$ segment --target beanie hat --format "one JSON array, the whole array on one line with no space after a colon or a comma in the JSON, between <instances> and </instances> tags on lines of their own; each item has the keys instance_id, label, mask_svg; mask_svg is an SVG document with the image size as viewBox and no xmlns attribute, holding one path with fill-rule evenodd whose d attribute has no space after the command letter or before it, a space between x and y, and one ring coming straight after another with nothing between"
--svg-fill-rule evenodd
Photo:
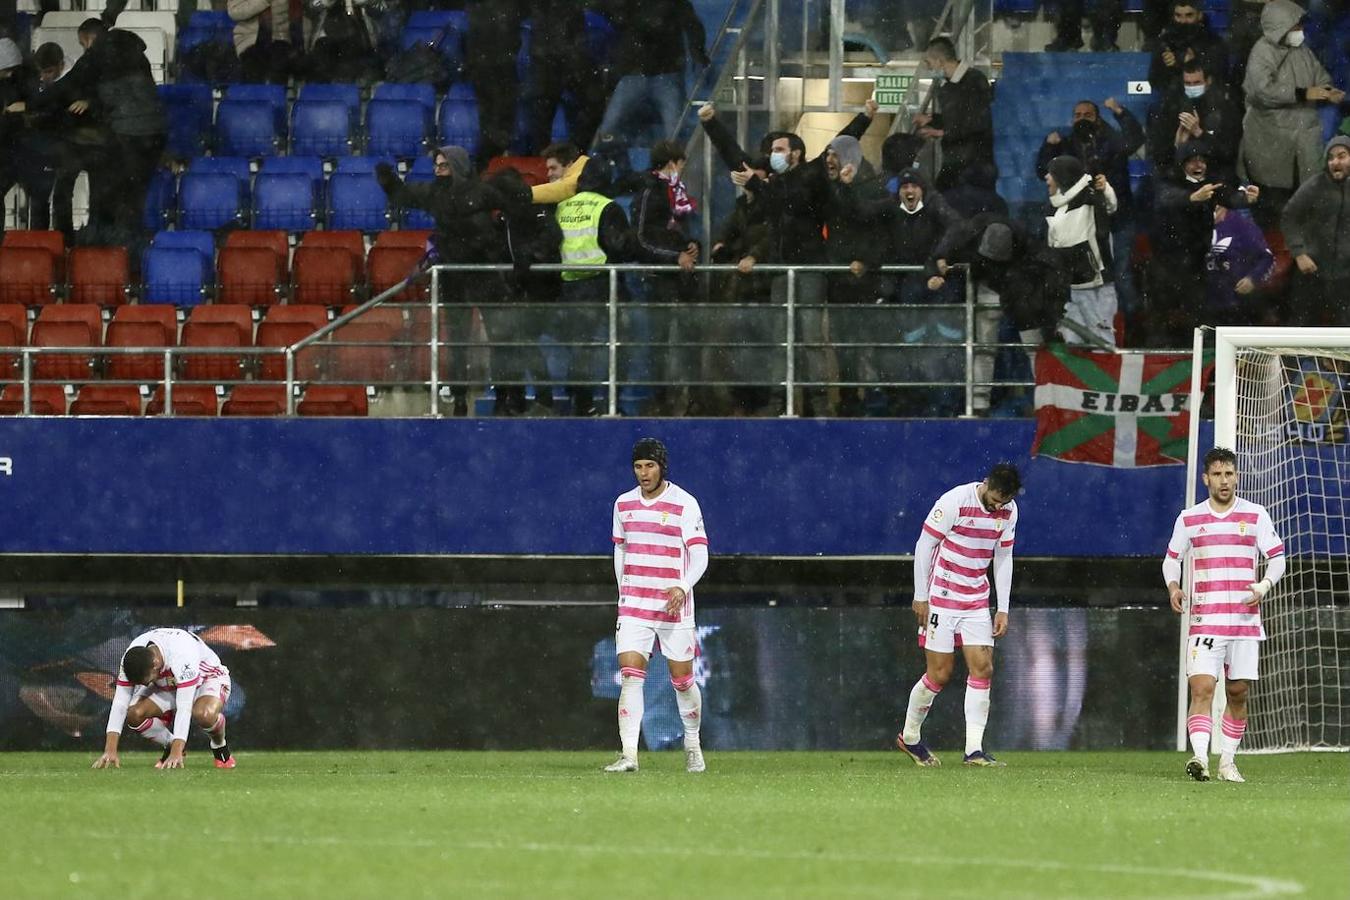
<instances>
[{"instance_id":1,"label":"beanie hat","mask_svg":"<svg viewBox=\"0 0 1350 900\"><path fill-rule=\"evenodd\" d=\"M1084 175L1085 169L1083 163L1073 156L1064 155L1051 160L1048 166L1049 172L1061 192L1069 191Z\"/></svg>"},{"instance_id":2,"label":"beanie hat","mask_svg":"<svg viewBox=\"0 0 1350 900\"><path fill-rule=\"evenodd\" d=\"M913 184L923 188L924 184L923 180L918 170L914 168L907 168L899 174L897 181L897 187L906 184Z\"/></svg>"},{"instance_id":3,"label":"beanie hat","mask_svg":"<svg viewBox=\"0 0 1350 900\"><path fill-rule=\"evenodd\" d=\"M1012 259L1013 251L1013 235L1012 230L1008 225L1000 223L991 223L984 229L977 250L978 255L995 262L1007 262Z\"/></svg>"},{"instance_id":4,"label":"beanie hat","mask_svg":"<svg viewBox=\"0 0 1350 900\"><path fill-rule=\"evenodd\" d=\"M846 135L842 135L834 138L829 145L829 149L833 150L838 158L840 167L853 166L856 171L862 163L863 155L860 143L856 138Z\"/></svg>"},{"instance_id":5,"label":"beanie hat","mask_svg":"<svg viewBox=\"0 0 1350 900\"><path fill-rule=\"evenodd\" d=\"M1325 145L1324 155L1329 156L1332 149L1337 146L1344 147L1350 150L1350 137L1343 135L1336 135Z\"/></svg>"}]
</instances>

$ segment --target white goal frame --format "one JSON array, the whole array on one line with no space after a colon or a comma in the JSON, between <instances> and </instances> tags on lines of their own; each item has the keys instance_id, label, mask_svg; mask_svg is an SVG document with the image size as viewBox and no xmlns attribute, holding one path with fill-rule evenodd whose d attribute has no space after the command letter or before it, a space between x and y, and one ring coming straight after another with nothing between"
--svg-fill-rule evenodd
<instances>
[{"instance_id":1,"label":"white goal frame","mask_svg":"<svg viewBox=\"0 0 1350 900\"><path fill-rule=\"evenodd\" d=\"M1237 435L1237 360L1239 352L1246 349L1290 350L1336 347L1350 351L1350 328L1310 327L1214 327L1214 446L1235 448ZM1202 456L1199 445L1199 418L1201 378L1206 328L1197 328L1194 333L1191 415L1184 504L1187 508L1197 502L1198 459ZM1188 749L1186 723L1189 700L1185 669L1188 626L1187 616L1182 615L1179 627L1177 731L1176 750ZM1226 704L1222 679L1216 688L1212 713L1215 739L1219 733L1219 722ZM1191 567L1187 558L1183 578L1188 594L1192 576ZM1343 751L1350 748L1315 748Z\"/></svg>"}]
</instances>

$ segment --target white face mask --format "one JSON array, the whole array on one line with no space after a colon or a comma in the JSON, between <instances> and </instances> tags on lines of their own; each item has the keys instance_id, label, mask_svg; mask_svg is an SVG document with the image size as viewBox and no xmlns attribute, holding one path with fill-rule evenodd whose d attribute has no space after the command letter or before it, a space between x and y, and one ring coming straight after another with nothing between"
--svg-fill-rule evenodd
<instances>
[{"instance_id":1,"label":"white face mask","mask_svg":"<svg viewBox=\"0 0 1350 900\"><path fill-rule=\"evenodd\" d=\"M1297 48L1302 46L1304 42L1304 32L1300 30L1298 31L1293 31L1287 34L1285 40L1288 46L1292 48Z\"/></svg>"},{"instance_id":2,"label":"white face mask","mask_svg":"<svg viewBox=\"0 0 1350 900\"><path fill-rule=\"evenodd\" d=\"M781 174L789 170L788 154L781 151L773 151L770 157L770 166L775 173Z\"/></svg>"},{"instance_id":3,"label":"white face mask","mask_svg":"<svg viewBox=\"0 0 1350 900\"><path fill-rule=\"evenodd\" d=\"M919 200L913 209L908 208L903 201L900 204L901 209L908 215L913 215L918 213L923 210L924 206L922 200Z\"/></svg>"},{"instance_id":4,"label":"white face mask","mask_svg":"<svg viewBox=\"0 0 1350 900\"><path fill-rule=\"evenodd\" d=\"M1183 88L1185 96L1191 99L1197 99L1203 96L1206 89L1205 85L1201 84L1199 85L1184 85Z\"/></svg>"}]
</instances>

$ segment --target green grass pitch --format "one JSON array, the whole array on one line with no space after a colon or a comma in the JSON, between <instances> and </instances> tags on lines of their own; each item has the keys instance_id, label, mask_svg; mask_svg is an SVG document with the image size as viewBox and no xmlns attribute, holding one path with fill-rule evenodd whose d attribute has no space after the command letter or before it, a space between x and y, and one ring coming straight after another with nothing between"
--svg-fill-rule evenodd
<instances>
[{"instance_id":1,"label":"green grass pitch","mask_svg":"<svg viewBox=\"0 0 1350 900\"><path fill-rule=\"evenodd\" d=\"M90 771L93 755L61 753L0 754L0 807L5 825L0 848L0 897L406 898L411 897L816 897L1127 898L1350 897L1350 755L1296 754L1239 758L1248 784L1194 783L1185 777L1182 753L1008 753L1006 770L965 769L955 752L941 753L944 767L925 771L896 753L709 753L706 775L686 774L681 753L643 753L639 774L605 775L609 753L384 752L240 753L236 771L216 771L204 749L189 753L187 771L155 772L150 753L126 753L121 771Z\"/></svg>"}]
</instances>

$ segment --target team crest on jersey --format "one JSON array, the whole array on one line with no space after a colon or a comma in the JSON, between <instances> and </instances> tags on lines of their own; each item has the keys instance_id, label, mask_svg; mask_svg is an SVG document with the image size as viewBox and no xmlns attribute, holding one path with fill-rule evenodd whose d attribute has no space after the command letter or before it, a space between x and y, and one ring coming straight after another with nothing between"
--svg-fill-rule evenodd
<instances>
[{"instance_id":1,"label":"team crest on jersey","mask_svg":"<svg viewBox=\"0 0 1350 900\"><path fill-rule=\"evenodd\" d=\"M1245 535L1247 530L1247 523L1241 522L1238 526L1238 530L1240 535Z\"/></svg>"},{"instance_id":2,"label":"team crest on jersey","mask_svg":"<svg viewBox=\"0 0 1350 900\"><path fill-rule=\"evenodd\" d=\"M1193 615L1191 618L1191 622L1193 625L1197 625L1201 624L1201 617L1198 615Z\"/></svg>"},{"instance_id":3,"label":"team crest on jersey","mask_svg":"<svg viewBox=\"0 0 1350 900\"><path fill-rule=\"evenodd\" d=\"M995 527L996 531L1001 531L1004 526L1003 520L999 519L995 521Z\"/></svg>"},{"instance_id":4,"label":"team crest on jersey","mask_svg":"<svg viewBox=\"0 0 1350 900\"><path fill-rule=\"evenodd\" d=\"M663 525L667 523L669 518L669 513L665 512L662 512L661 517L661 522Z\"/></svg>"},{"instance_id":5,"label":"team crest on jersey","mask_svg":"<svg viewBox=\"0 0 1350 900\"><path fill-rule=\"evenodd\" d=\"M940 508L935 508L931 514L931 518L935 521L941 521L943 517L943 510Z\"/></svg>"}]
</instances>

